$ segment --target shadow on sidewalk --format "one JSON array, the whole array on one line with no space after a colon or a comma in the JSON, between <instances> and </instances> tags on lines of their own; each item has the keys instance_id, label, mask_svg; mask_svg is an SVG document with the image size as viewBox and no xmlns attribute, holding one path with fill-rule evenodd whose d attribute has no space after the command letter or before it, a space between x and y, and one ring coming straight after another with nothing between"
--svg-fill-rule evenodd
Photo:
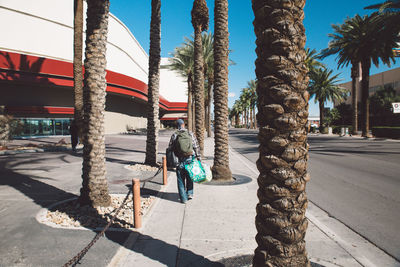
<instances>
[{"instance_id":1,"label":"shadow on sidewalk","mask_svg":"<svg viewBox=\"0 0 400 267\"><path fill-rule=\"evenodd\" d=\"M35 203L44 208L56 202L72 198L78 197L77 195L70 193L42 181L46 179L38 176L21 174L16 172L12 169L6 168L7 161L0 161L0 186L9 186L17 190L29 198ZM168 253L174 253L174 255L182 255L176 262L177 266L186 266L178 264L181 257L187 257L193 261L203 264L198 266L224 266L210 261L202 256L185 249L180 248L175 245L167 243L161 240L155 239L150 236L139 234L139 240L131 247L125 247L135 252L140 253L149 258L169 266L171 258ZM122 233L106 232L105 237L109 240L118 244L123 247L130 233L138 233L134 231L128 231ZM162 250L142 249L148 246L140 246L140 242L150 241L152 245L163 248ZM103 220L103 225L107 224L106 219L98 214L96 209L88 208L89 213L96 214L99 219ZM70 255L60 254L60 261L67 261L76 255ZM167 193L166 198L170 199L177 199L177 195ZM68 215L79 221L79 217L74 213ZM37 163L41 161L45 164L45 158L32 160ZM76 248L75 253L78 253L83 248ZM89 264L84 262L84 257L80 262L84 264ZM88 228L86 229L96 232L94 229ZM42 256L46 259L46 254ZM58 231L67 231L61 229ZM28 235L23 238L29 238ZM57 238L53 236L49 238ZM91 240L87 240L88 244ZM24 157L29 157L29 154Z\"/></svg>"}]
</instances>

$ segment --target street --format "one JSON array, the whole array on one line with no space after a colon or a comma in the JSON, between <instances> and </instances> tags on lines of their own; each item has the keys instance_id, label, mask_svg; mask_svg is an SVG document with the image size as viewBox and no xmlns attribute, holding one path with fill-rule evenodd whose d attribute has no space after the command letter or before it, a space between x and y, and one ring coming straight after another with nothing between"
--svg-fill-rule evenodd
<instances>
[{"instance_id":1,"label":"street","mask_svg":"<svg viewBox=\"0 0 400 267\"><path fill-rule=\"evenodd\" d=\"M315 135L309 135L308 140L310 145L308 169L311 175L311 180L307 185L307 192L309 200L374 244L398 260L400 259L400 234L399 229L400 213L400 196L399 192L400 186L400 141L386 140L367 140L359 138ZM253 162L258 159L258 142L256 130L230 129L230 146Z\"/></svg>"}]
</instances>

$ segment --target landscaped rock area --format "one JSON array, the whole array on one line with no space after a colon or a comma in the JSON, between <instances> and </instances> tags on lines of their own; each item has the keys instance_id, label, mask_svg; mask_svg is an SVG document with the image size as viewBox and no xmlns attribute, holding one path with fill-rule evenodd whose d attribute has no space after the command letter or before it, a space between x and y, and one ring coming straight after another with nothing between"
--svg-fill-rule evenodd
<instances>
[{"instance_id":1,"label":"landscaped rock area","mask_svg":"<svg viewBox=\"0 0 400 267\"><path fill-rule=\"evenodd\" d=\"M154 172L159 170L159 167L154 167L147 165L136 163L138 164L133 164L126 167L128 168L135 171L147 171L151 172L154 171Z\"/></svg>"},{"instance_id":2,"label":"landscaped rock area","mask_svg":"<svg viewBox=\"0 0 400 267\"><path fill-rule=\"evenodd\" d=\"M43 223L64 228L78 228L83 227L91 229L102 228L109 222L117 209L122 203L126 195L111 195L112 203L111 207L104 208L102 207L94 208L87 206L80 206L76 199L62 203L53 207L48 210ZM132 193L130 195L112 224L110 227L120 229L134 229L133 214L133 208ZM143 217L149 209L155 198L154 196L141 196L141 208L140 213Z\"/></svg>"}]
</instances>

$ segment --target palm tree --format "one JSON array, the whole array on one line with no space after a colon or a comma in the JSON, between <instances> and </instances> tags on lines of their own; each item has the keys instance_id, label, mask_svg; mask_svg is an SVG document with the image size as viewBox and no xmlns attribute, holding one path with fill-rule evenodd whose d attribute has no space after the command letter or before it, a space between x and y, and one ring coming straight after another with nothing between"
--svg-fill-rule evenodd
<instances>
[{"instance_id":1,"label":"palm tree","mask_svg":"<svg viewBox=\"0 0 400 267\"><path fill-rule=\"evenodd\" d=\"M371 62L378 67L380 58L384 64L390 65L391 59L394 63L394 57L392 49L396 44L397 39L393 37L389 42L384 37L385 29L383 19L376 13L362 17L358 15L351 19L347 19L343 25L333 25L335 33L328 35L334 39L330 41L328 48L323 50L321 53L323 57L333 54L338 54L338 66L347 66L350 62L354 68L361 62L362 76L361 86L363 123L362 126L362 136L369 137L369 74ZM357 71L353 68L352 76L354 77ZM353 116L353 125L354 123L354 114Z\"/></svg>"},{"instance_id":2,"label":"palm tree","mask_svg":"<svg viewBox=\"0 0 400 267\"><path fill-rule=\"evenodd\" d=\"M106 90L106 49L108 26L109 6L110 2L108 0L102 1L92 0L88 0L87 17L86 44L84 67L85 66L83 97L84 103L83 158L82 179L83 179L80 197L81 204L88 204L94 207L99 206L109 206L111 201L106 177L105 152L104 113Z\"/></svg>"},{"instance_id":3,"label":"palm tree","mask_svg":"<svg viewBox=\"0 0 400 267\"><path fill-rule=\"evenodd\" d=\"M241 92L241 94L239 98L239 103L241 104L243 112L244 112L244 118L243 116L245 126L247 127L249 123L249 118L250 100L250 94L248 89L247 88L243 88Z\"/></svg>"},{"instance_id":4,"label":"palm tree","mask_svg":"<svg viewBox=\"0 0 400 267\"><path fill-rule=\"evenodd\" d=\"M387 0L387 1L380 3L372 5L365 7L365 9L378 9L382 12L399 12L400 10L400 0Z\"/></svg>"},{"instance_id":5,"label":"palm tree","mask_svg":"<svg viewBox=\"0 0 400 267\"><path fill-rule=\"evenodd\" d=\"M399 36L400 28L400 0L387 0L385 2L365 7L365 9L378 9L384 22L385 29L383 31L382 37L384 41L391 42L393 37L398 40ZM399 48L398 44L395 48Z\"/></svg>"},{"instance_id":6,"label":"palm tree","mask_svg":"<svg viewBox=\"0 0 400 267\"><path fill-rule=\"evenodd\" d=\"M194 0L193 7L191 13L192 19L192 23L194 30L195 37L194 40L194 85L193 87L195 95L195 121L196 129L195 133L199 143L201 154L203 157L204 153L204 86L204 62L202 52L203 51L202 44L202 31L206 31L208 28L208 22L209 18L208 13L208 8L205 0Z\"/></svg>"},{"instance_id":7,"label":"palm tree","mask_svg":"<svg viewBox=\"0 0 400 267\"><path fill-rule=\"evenodd\" d=\"M205 118L207 134L207 137L211 137L211 110L212 90L214 82L214 56L213 54L214 50L213 46L214 42L214 37L212 33L204 33L202 36L203 55L204 61L204 74L207 79L206 88L205 107L206 111Z\"/></svg>"},{"instance_id":8,"label":"palm tree","mask_svg":"<svg viewBox=\"0 0 400 267\"><path fill-rule=\"evenodd\" d=\"M240 124L240 118L241 110L239 102L239 100L236 100L230 111L229 116L230 119L233 120L232 124L236 125L234 126L239 126Z\"/></svg>"},{"instance_id":9,"label":"palm tree","mask_svg":"<svg viewBox=\"0 0 400 267\"><path fill-rule=\"evenodd\" d=\"M311 73L315 71L316 69L325 68L325 65L318 60L320 56L315 49L311 50L309 49L311 48L306 48L306 56L305 63L308 69L308 73Z\"/></svg>"},{"instance_id":10,"label":"palm tree","mask_svg":"<svg viewBox=\"0 0 400 267\"><path fill-rule=\"evenodd\" d=\"M83 84L82 61L82 53L83 39L82 35L83 31L83 0L74 0L74 51L73 65L74 85L74 117L79 133L79 137L82 138L83 116Z\"/></svg>"},{"instance_id":11,"label":"palm tree","mask_svg":"<svg viewBox=\"0 0 400 267\"><path fill-rule=\"evenodd\" d=\"M345 23L341 25L332 25L335 33L327 35L333 39L329 43L328 48L322 50L319 58L324 58L330 55L337 54L339 59L338 68L341 67L347 66L350 61L351 65L351 71L352 87L351 91L352 103L352 134L357 134L358 128L358 93L356 87L356 80L359 76L359 62L355 55L354 55L349 51L347 51L348 43L350 39L351 31L353 31L353 28L348 26L350 25Z\"/></svg>"},{"instance_id":12,"label":"palm tree","mask_svg":"<svg viewBox=\"0 0 400 267\"><path fill-rule=\"evenodd\" d=\"M188 90L188 112L187 117L188 121L187 126L190 131L193 131L193 118L192 113L193 111L192 106L193 84L193 66L194 62L193 55L193 51L194 47L185 42L182 46L175 48L174 52L171 55L173 56L169 60L169 64L165 66L165 67L179 72L181 76L187 78ZM186 38L187 42L189 40Z\"/></svg>"},{"instance_id":13,"label":"palm tree","mask_svg":"<svg viewBox=\"0 0 400 267\"><path fill-rule=\"evenodd\" d=\"M160 67L161 37L161 14L160 10L161 4L161 0L152 0L151 5L152 9L150 27L150 41L149 62L148 85L148 98L147 131L145 164L156 166L157 164L158 136L160 126L159 115L159 84L160 76L159 71Z\"/></svg>"},{"instance_id":14,"label":"palm tree","mask_svg":"<svg viewBox=\"0 0 400 267\"><path fill-rule=\"evenodd\" d=\"M250 112L251 124L253 129L256 129L256 122L255 109L257 102L256 86L256 82L255 80L251 80L249 81L248 81L246 89L248 90L249 98Z\"/></svg>"},{"instance_id":15,"label":"palm tree","mask_svg":"<svg viewBox=\"0 0 400 267\"><path fill-rule=\"evenodd\" d=\"M315 69L310 75L310 83L308 89L311 96L315 96L315 102L319 101L320 119L320 130L322 130L324 126L324 105L326 101L340 101L347 97L347 90L337 85L339 81L338 78L339 74L333 75L332 77L332 70L322 69Z\"/></svg>"},{"instance_id":16,"label":"palm tree","mask_svg":"<svg viewBox=\"0 0 400 267\"><path fill-rule=\"evenodd\" d=\"M228 0L215 0L214 13L214 139L215 143L214 148L214 164L212 168L213 179L218 180L232 180L232 174L229 165L228 125L228 76L229 54L229 42L228 19Z\"/></svg>"},{"instance_id":17,"label":"palm tree","mask_svg":"<svg viewBox=\"0 0 400 267\"><path fill-rule=\"evenodd\" d=\"M253 0L252 4L255 17L254 26L257 48L256 70L258 103L258 122L260 126L259 136L260 146L260 154L257 166L260 173L258 180L259 188L257 193L259 200L257 207L256 226L258 232L256 238L258 246L255 251L253 266L311 266L307 256L304 238L307 227L307 220L305 216L307 201L305 190L305 184L310 178L306 171L308 154L307 135L306 126L308 118L308 105L309 95L306 89L308 81L307 74L308 70L304 62L306 56L304 48L305 40L305 30L302 22L304 15L303 8L306 0L293 1Z\"/></svg>"}]
</instances>

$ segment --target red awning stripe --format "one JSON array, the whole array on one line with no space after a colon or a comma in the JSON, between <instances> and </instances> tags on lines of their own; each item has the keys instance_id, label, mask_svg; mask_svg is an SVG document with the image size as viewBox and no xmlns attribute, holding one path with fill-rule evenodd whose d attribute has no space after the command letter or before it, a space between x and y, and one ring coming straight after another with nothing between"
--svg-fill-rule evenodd
<instances>
[{"instance_id":1,"label":"red awning stripe","mask_svg":"<svg viewBox=\"0 0 400 267\"><path fill-rule=\"evenodd\" d=\"M59 86L64 86L73 87L73 68L72 63L51 59L9 52L0 51L0 80L36 83L46 83ZM137 79L115 72L108 70L106 75L107 85L107 91L110 92L137 97L143 100L147 101L148 88L145 83ZM187 111L187 103L183 102L170 102L160 95L160 108L170 111L174 111L177 109Z\"/></svg>"},{"instance_id":2,"label":"red awning stripe","mask_svg":"<svg viewBox=\"0 0 400 267\"><path fill-rule=\"evenodd\" d=\"M42 106L25 106L21 107L13 106L7 106L5 109L6 113L15 115L22 114L36 114L34 115L41 114L56 114L73 115L74 113L74 108L68 107L62 107Z\"/></svg>"}]
</instances>

